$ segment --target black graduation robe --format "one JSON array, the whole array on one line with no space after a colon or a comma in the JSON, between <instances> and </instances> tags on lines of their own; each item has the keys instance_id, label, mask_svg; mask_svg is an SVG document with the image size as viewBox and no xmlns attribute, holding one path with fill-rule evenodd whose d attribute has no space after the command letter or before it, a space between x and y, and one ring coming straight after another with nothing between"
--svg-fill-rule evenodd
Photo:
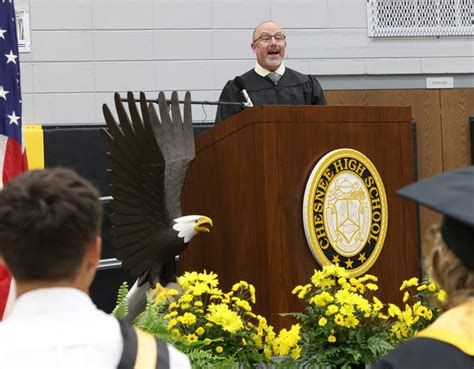
<instances>
[{"instance_id":1,"label":"black graduation robe","mask_svg":"<svg viewBox=\"0 0 474 369\"><path fill-rule=\"evenodd\" d=\"M254 105L325 105L326 103L323 91L319 83L315 77L311 75L305 75L287 67L283 75L279 80L277 85L267 77L263 77L256 73L254 69L247 72L241 76L244 82L247 91ZM227 82L222 91L219 100L221 102L244 102L243 96L235 84L233 80ZM216 114L216 124L234 115L243 109L242 107L230 105L219 105Z\"/></svg>"},{"instance_id":2,"label":"black graduation robe","mask_svg":"<svg viewBox=\"0 0 474 369\"><path fill-rule=\"evenodd\" d=\"M430 369L474 369L474 301L468 301L468 302L449 310L443 314L428 328L418 333L416 337L399 346L380 360L377 364L371 366L371 369L419 369L423 368Z\"/></svg>"}]
</instances>

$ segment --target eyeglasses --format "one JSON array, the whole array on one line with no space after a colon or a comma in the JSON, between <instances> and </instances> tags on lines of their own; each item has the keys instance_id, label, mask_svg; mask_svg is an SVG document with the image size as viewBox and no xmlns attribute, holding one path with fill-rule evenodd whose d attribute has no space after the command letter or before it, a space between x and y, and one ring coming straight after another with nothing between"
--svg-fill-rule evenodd
<instances>
[{"instance_id":1,"label":"eyeglasses","mask_svg":"<svg viewBox=\"0 0 474 369\"><path fill-rule=\"evenodd\" d=\"M270 35L266 34L262 34L262 35L254 40L252 41L254 42L261 41L265 43L271 42L272 38L275 39L275 42L282 42L286 40L286 35L282 34Z\"/></svg>"}]
</instances>

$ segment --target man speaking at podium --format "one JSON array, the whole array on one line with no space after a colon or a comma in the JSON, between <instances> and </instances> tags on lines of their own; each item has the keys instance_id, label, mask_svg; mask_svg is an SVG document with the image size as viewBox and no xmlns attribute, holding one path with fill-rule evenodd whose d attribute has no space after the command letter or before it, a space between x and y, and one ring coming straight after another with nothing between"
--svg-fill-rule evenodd
<instances>
[{"instance_id":1,"label":"man speaking at podium","mask_svg":"<svg viewBox=\"0 0 474 369\"><path fill-rule=\"evenodd\" d=\"M285 66L283 62L287 43L285 33L278 24L272 21L265 21L257 26L253 33L251 47L257 58L255 68L232 81L228 81L221 93L219 102L244 102L247 106L260 105L325 105L326 103L323 91L315 76L302 74ZM215 123L219 123L241 111L244 107L236 105L218 105Z\"/></svg>"}]
</instances>

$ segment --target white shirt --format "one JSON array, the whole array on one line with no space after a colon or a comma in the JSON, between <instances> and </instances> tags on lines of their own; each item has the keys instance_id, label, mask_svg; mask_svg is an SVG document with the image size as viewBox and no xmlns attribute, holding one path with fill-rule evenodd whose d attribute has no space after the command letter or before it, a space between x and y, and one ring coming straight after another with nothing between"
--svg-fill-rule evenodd
<instances>
[{"instance_id":1,"label":"white shirt","mask_svg":"<svg viewBox=\"0 0 474 369\"><path fill-rule=\"evenodd\" d=\"M264 68L257 62L255 67L254 69L256 73L263 77L265 77L270 74L272 73L272 72ZM274 73L278 74L281 76L283 76L285 69L284 63L282 62L278 68Z\"/></svg>"},{"instance_id":2,"label":"white shirt","mask_svg":"<svg viewBox=\"0 0 474 369\"><path fill-rule=\"evenodd\" d=\"M123 348L123 342L118 321L113 317L97 309L88 295L77 289L71 288L47 288L34 290L21 295L14 304L11 314L0 324L0 368L68 368L115 369L119 363ZM189 361L186 356L169 345L170 359L170 367L177 369L191 369Z\"/></svg>"}]
</instances>

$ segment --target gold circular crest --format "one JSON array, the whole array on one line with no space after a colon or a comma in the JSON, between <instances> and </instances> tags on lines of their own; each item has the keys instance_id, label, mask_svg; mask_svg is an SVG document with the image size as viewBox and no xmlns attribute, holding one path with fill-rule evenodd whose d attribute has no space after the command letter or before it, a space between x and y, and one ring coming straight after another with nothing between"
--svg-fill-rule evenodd
<instances>
[{"instance_id":1,"label":"gold circular crest","mask_svg":"<svg viewBox=\"0 0 474 369\"><path fill-rule=\"evenodd\" d=\"M338 264L343 267L353 276L358 276L366 272L375 262L383 246L387 228L388 218L388 210L385 190L381 178L372 162L364 154L352 149L338 149L328 153L315 165L306 186L303 204L303 219L306 238L312 253L320 265Z\"/></svg>"}]
</instances>

